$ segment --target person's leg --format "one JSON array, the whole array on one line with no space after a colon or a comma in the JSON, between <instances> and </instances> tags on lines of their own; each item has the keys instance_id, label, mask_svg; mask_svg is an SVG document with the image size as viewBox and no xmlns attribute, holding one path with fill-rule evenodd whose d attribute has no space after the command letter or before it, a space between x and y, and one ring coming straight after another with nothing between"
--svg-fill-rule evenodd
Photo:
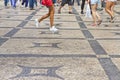
<instances>
[{"instance_id":1,"label":"person's leg","mask_svg":"<svg viewBox=\"0 0 120 80\"><path fill-rule=\"evenodd\" d=\"M113 15L111 10L112 2L108 1L106 2L106 6L105 9L106 11L110 16L111 17L115 16Z\"/></svg>"},{"instance_id":2,"label":"person's leg","mask_svg":"<svg viewBox=\"0 0 120 80\"><path fill-rule=\"evenodd\" d=\"M39 23L50 16L50 27L52 27L54 23L53 24L54 18L54 6L53 5L49 7L48 6L49 12L48 13L44 15L40 18L38 20Z\"/></svg>"},{"instance_id":3,"label":"person's leg","mask_svg":"<svg viewBox=\"0 0 120 80\"><path fill-rule=\"evenodd\" d=\"M50 16L50 13L48 13L44 15L40 18L38 20L39 23Z\"/></svg>"},{"instance_id":4,"label":"person's leg","mask_svg":"<svg viewBox=\"0 0 120 80\"><path fill-rule=\"evenodd\" d=\"M28 0L26 0L25 7L28 7Z\"/></svg>"},{"instance_id":5,"label":"person's leg","mask_svg":"<svg viewBox=\"0 0 120 80\"><path fill-rule=\"evenodd\" d=\"M50 27L54 26L54 5L50 6L49 8L50 20Z\"/></svg>"},{"instance_id":6,"label":"person's leg","mask_svg":"<svg viewBox=\"0 0 120 80\"><path fill-rule=\"evenodd\" d=\"M92 15L94 23L95 24L97 24L97 20L96 13L97 5L96 4L92 4L91 6L92 10Z\"/></svg>"},{"instance_id":7,"label":"person's leg","mask_svg":"<svg viewBox=\"0 0 120 80\"><path fill-rule=\"evenodd\" d=\"M16 8L16 4L17 0L13 0L13 7Z\"/></svg>"},{"instance_id":8,"label":"person's leg","mask_svg":"<svg viewBox=\"0 0 120 80\"><path fill-rule=\"evenodd\" d=\"M59 31L57 30L59 29L55 28L54 23L54 14L55 8L54 10L54 5L50 6L49 5L49 9L50 21L50 31L53 32L53 33Z\"/></svg>"},{"instance_id":9,"label":"person's leg","mask_svg":"<svg viewBox=\"0 0 120 80\"><path fill-rule=\"evenodd\" d=\"M13 7L13 0L11 0L11 7Z\"/></svg>"},{"instance_id":10,"label":"person's leg","mask_svg":"<svg viewBox=\"0 0 120 80\"><path fill-rule=\"evenodd\" d=\"M58 13L61 13L61 10L63 6L60 6L58 10Z\"/></svg>"},{"instance_id":11,"label":"person's leg","mask_svg":"<svg viewBox=\"0 0 120 80\"><path fill-rule=\"evenodd\" d=\"M80 6L80 0L75 0L77 1L77 5Z\"/></svg>"},{"instance_id":12,"label":"person's leg","mask_svg":"<svg viewBox=\"0 0 120 80\"><path fill-rule=\"evenodd\" d=\"M34 0L34 3L37 7L37 0Z\"/></svg>"},{"instance_id":13,"label":"person's leg","mask_svg":"<svg viewBox=\"0 0 120 80\"><path fill-rule=\"evenodd\" d=\"M58 10L58 13L62 13L61 12L62 7L66 4L66 0L62 0L61 4Z\"/></svg>"},{"instance_id":14,"label":"person's leg","mask_svg":"<svg viewBox=\"0 0 120 80\"><path fill-rule=\"evenodd\" d=\"M85 0L82 0L81 9L81 14L84 14L83 9L84 11Z\"/></svg>"},{"instance_id":15,"label":"person's leg","mask_svg":"<svg viewBox=\"0 0 120 80\"><path fill-rule=\"evenodd\" d=\"M6 8L7 6L7 0L4 0L4 4Z\"/></svg>"},{"instance_id":16,"label":"person's leg","mask_svg":"<svg viewBox=\"0 0 120 80\"><path fill-rule=\"evenodd\" d=\"M115 2L112 2L111 8L111 12L114 18L114 10Z\"/></svg>"},{"instance_id":17,"label":"person's leg","mask_svg":"<svg viewBox=\"0 0 120 80\"><path fill-rule=\"evenodd\" d=\"M102 22L102 20L100 16L96 10L96 15L98 22L97 24L100 25ZM96 6L96 8L97 8L97 7Z\"/></svg>"},{"instance_id":18,"label":"person's leg","mask_svg":"<svg viewBox=\"0 0 120 80\"><path fill-rule=\"evenodd\" d=\"M48 12L48 13L44 15L38 19L35 19L35 23L36 27L39 27L39 23L50 16L50 12Z\"/></svg>"},{"instance_id":19,"label":"person's leg","mask_svg":"<svg viewBox=\"0 0 120 80\"><path fill-rule=\"evenodd\" d=\"M72 1L72 5L74 5L74 0Z\"/></svg>"},{"instance_id":20,"label":"person's leg","mask_svg":"<svg viewBox=\"0 0 120 80\"><path fill-rule=\"evenodd\" d=\"M72 14L72 7L73 6L69 5L69 14Z\"/></svg>"},{"instance_id":21,"label":"person's leg","mask_svg":"<svg viewBox=\"0 0 120 80\"><path fill-rule=\"evenodd\" d=\"M24 5L25 1L26 0L22 0L22 5Z\"/></svg>"},{"instance_id":22,"label":"person's leg","mask_svg":"<svg viewBox=\"0 0 120 80\"><path fill-rule=\"evenodd\" d=\"M68 0L67 2L69 7L69 14L72 14L72 0Z\"/></svg>"},{"instance_id":23,"label":"person's leg","mask_svg":"<svg viewBox=\"0 0 120 80\"><path fill-rule=\"evenodd\" d=\"M33 10L34 6L34 0L29 0L29 6L30 10Z\"/></svg>"}]
</instances>

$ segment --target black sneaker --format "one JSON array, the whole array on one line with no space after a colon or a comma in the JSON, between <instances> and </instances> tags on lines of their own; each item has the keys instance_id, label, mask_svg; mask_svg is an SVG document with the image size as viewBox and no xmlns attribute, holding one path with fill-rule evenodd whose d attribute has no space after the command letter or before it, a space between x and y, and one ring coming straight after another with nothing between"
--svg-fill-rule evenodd
<instances>
[{"instance_id":1,"label":"black sneaker","mask_svg":"<svg viewBox=\"0 0 120 80\"><path fill-rule=\"evenodd\" d=\"M71 12L69 12L69 14L74 14Z\"/></svg>"},{"instance_id":2,"label":"black sneaker","mask_svg":"<svg viewBox=\"0 0 120 80\"><path fill-rule=\"evenodd\" d=\"M83 10L82 12L81 10L81 14L84 14Z\"/></svg>"}]
</instances>

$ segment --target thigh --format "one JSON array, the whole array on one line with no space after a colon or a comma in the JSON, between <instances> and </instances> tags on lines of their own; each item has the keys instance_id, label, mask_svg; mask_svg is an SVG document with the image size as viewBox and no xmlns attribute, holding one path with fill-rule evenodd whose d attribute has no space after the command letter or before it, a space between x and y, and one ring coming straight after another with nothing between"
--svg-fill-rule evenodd
<instances>
[{"instance_id":1,"label":"thigh","mask_svg":"<svg viewBox=\"0 0 120 80\"><path fill-rule=\"evenodd\" d=\"M50 5L52 6L48 6L49 12L50 13L54 14L55 9L54 11L54 5Z\"/></svg>"},{"instance_id":2,"label":"thigh","mask_svg":"<svg viewBox=\"0 0 120 80\"><path fill-rule=\"evenodd\" d=\"M111 7L111 9L112 11L115 5L115 2L112 2Z\"/></svg>"},{"instance_id":3,"label":"thigh","mask_svg":"<svg viewBox=\"0 0 120 80\"><path fill-rule=\"evenodd\" d=\"M106 4L106 8L109 9L111 8L112 4L112 2L111 1L107 1Z\"/></svg>"},{"instance_id":4,"label":"thigh","mask_svg":"<svg viewBox=\"0 0 120 80\"><path fill-rule=\"evenodd\" d=\"M98 5L96 4L92 4L91 7L92 11L94 11L95 12L97 8Z\"/></svg>"}]
</instances>

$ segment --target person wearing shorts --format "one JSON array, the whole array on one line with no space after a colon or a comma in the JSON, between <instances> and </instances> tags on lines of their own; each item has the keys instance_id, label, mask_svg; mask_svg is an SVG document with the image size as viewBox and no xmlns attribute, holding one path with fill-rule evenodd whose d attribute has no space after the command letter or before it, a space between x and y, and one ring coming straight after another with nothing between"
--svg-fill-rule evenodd
<instances>
[{"instance_id":1,"label":"person wearing shorts","mask_svg":"<svg viewBox=\"0 0 120 80\"><path fill-rule=\"evenodd\" d=\"M117 0L106 0L106 5L105 9L106 11L110 16L110 21L109 22L113 23L115 18L114 13L114 7Z\"/></svg>"},{"instance_id":2,"label":"person wearing shorts","mask_svg":"<svg viewBox=\"0 0 120 80\"><path fill-rule=\"evenodd\" d=\"M47 11L49 12L41 17L42 18L35 19L35 23L36 27L39 27L39 23L45 19L49 17L50 17L50 31L54 33L54 32L58 32L58 30L59 29L55 28L54 23L54 11L55 13L54 5L52 1L52 0L47 1L45 0L40 2L42 3L42 4L47 7L49 11Z\"/></svg>"},{"instance_id":3,"label":"person wearing shorts","mask_svg":"<svg viewBox=\"0 0 120 80\"><path fill-rule=\"evenodd\" d=\"M97 10L98 5L100 2L100 0L88 0L88 5L90 3L91 4L91 8L93 20L94 21L92 25L92 26L96 26L101 24L102 21L100 16L99 15L96 10Z\"/></svg>"},{"instance_id":4,"label":"person wearing shorts","mask_svg":"<svg viewBox=\"0 0 120 80\"><path fill-rule=\"evenodd\" d=\"M72 3L73 5L72 0L62 0L61 4L58 10L59 15L61 12L61 8L66 4L68 4L69 8L69 14L72 14ZM60 2L59 0L58 2Z\"/></svg>"}]
</instances>

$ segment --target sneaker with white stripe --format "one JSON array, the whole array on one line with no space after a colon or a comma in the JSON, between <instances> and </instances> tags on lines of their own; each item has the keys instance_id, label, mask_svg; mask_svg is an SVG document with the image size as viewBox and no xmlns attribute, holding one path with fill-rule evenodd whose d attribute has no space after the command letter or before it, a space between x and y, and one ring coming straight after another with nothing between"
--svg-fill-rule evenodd
<instances>
[{"instance_id":1,"label":"sneaker with white stripe","mask_svg":"<svg viewBox=\"0 0 120 80\"><path fill-rule=\"evenodd\" d=\"M36 27L39 27L39 23L38 19L35 19L35 23Z\"/></svg>"}]
</instances>

